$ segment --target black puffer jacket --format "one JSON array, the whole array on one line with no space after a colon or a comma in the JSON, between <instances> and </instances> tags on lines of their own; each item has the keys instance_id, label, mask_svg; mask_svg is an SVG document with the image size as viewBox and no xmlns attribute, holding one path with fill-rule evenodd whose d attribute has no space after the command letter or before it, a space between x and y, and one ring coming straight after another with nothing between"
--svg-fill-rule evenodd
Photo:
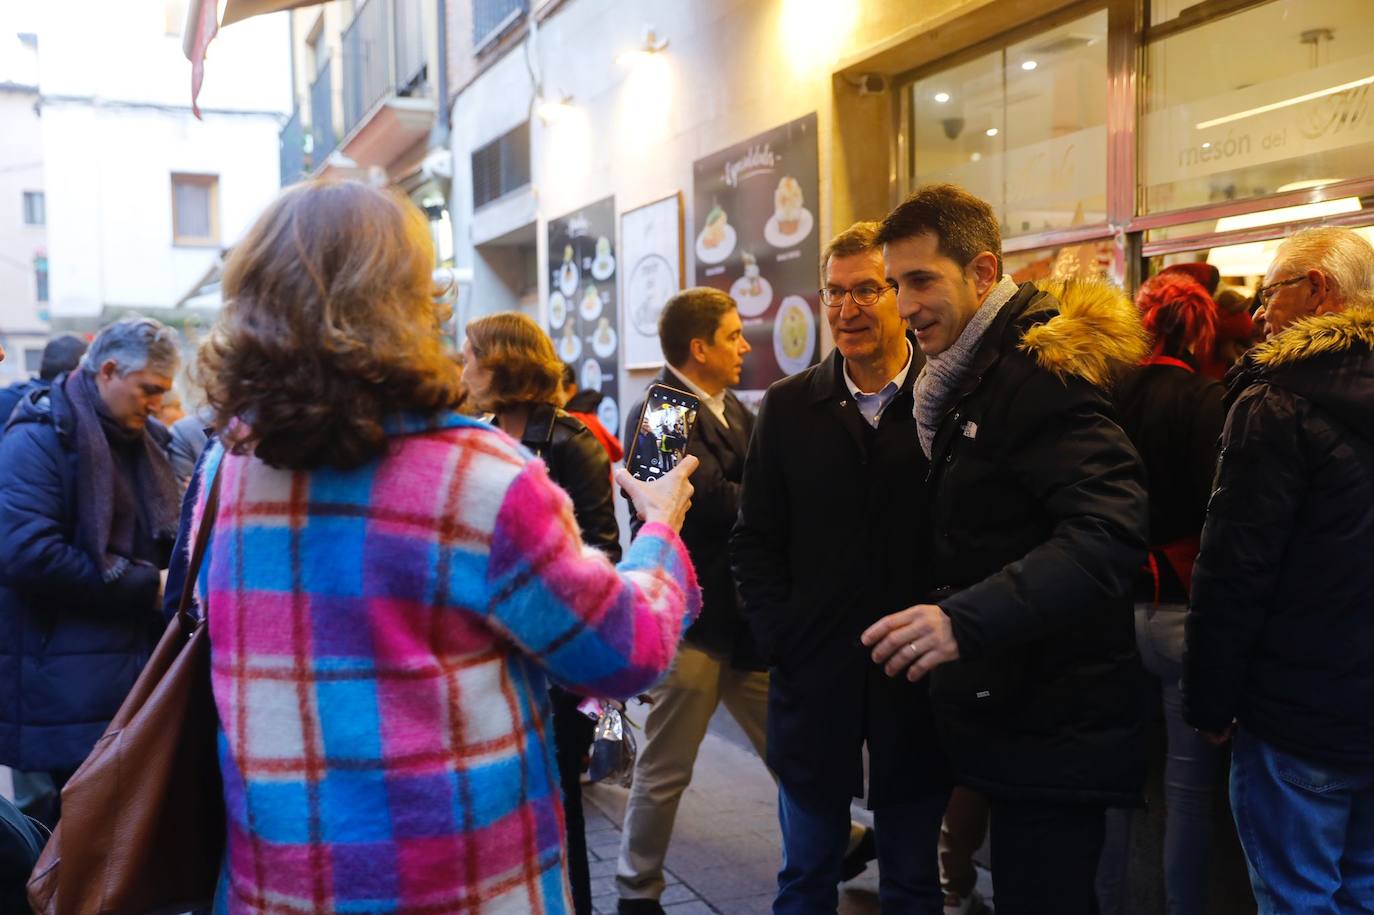
<instances>
[{"instance_id":1,"label":"black puffer jacket","mask_svg":"<svg viewBox=\"0 0 1374 915\"><path fill-rule=\"evenodd\" d=\"M934 599L951 618L962 659L934 670L930 692L945 747L961 782L996 797L1122 805L1136 803L1144 780L1143 708L1130 587L1145 552L1147 507L1140 459L1113 415L1106 390L1109 380L1140 360L1146 345L1136 308L1119 292L1103 284L1024 284L987 331L933 441L931 461L931 575L944 586Z\"/></svg>"},{"instance_id":2,"label":"black puffer jacket","mask_svg":"<svg viewBox=\"0 0 1374 915\"><path fill-rule=\"evenodd\" d=\"M1374 765L1374 490L1374 309L1362 309L1301 321L1250 353L1229 379L1231 407L1222 440L1222 452L1194 576L1185 668L1186 717L1195 727L1220 732L1234 719L1260 738L1292 753L1337 764Z\"/></svg>"}]
</instances>

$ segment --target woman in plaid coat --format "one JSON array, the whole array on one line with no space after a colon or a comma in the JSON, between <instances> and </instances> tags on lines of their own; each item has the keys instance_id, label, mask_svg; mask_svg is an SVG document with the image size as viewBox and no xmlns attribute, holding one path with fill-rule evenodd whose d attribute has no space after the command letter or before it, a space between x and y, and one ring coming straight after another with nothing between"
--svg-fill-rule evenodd
<instances>
[{"instance_id":1,"label":"woman in plaid coat","mask_svg":"<svg viewBox=\"0 0 1374 915\"><path fill-rule=\"evenodd\" d=\"M457 372L440 347L440 313L429 296L431 249L424 218L405 201L360 183L305 183L282 194L233 252L224 273L225 310L200 352L198 370L224 443L207 452L202 478L219 476L220 502L198 589L210 623L213 686L221 723L221 762L228 819L228 847L217 912L567 912L562 813L550 729L547 683L602 695L633 695L659 678L700 603L694 573L677 533L691 490L685 474L651 485L620 478L649 523L618 566L583 545L566 496L521 446L486 424L449 412L461 395ZM198 524L207 498L201 485L194 515Z\"/></svg>"}]
</instances>

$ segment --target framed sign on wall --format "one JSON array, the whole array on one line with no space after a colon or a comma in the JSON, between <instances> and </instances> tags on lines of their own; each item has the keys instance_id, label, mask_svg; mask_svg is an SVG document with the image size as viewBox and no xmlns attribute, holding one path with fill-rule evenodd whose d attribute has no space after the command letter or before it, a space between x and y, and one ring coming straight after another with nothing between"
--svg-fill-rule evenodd
<instances>
[{"instance_id":1,"label":"framed sign on wall","mask_svg":"<svg viewBox=\"0 0 1374 915\"><path fill-rule=\"evenodd\" d=\"M683 218L683 198L680 192L621 214L622 338L624 345L624 367L628 369L656 368L663 363L657 327L659 316L668 299L681 288L684 273Z\"/></svg>"},{"instance_id":2,"label":"framed sign on wall","mask_svg":"<svg viewBox=\"0 0 1374 915\"><path fill-rule=\"evenodd\" d=\"M616 273L618 265L614 243L615 221L614 198L606 198L548 222L548 269L549 275L548 330L560 358L574 369L579 389L600 391L601 399L595 414L607 429L619 429L619 356Z\"/></svg>"}]
</instances>

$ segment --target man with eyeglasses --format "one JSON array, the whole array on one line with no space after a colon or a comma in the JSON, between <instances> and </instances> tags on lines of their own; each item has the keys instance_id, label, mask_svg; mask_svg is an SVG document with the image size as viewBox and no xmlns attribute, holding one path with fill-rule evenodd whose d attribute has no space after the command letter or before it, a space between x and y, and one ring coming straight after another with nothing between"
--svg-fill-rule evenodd
<instances>
[{"instance_id":1,"label":"man with eyeglasses","mask_svg":"<svg viewBox=\"0 0 1374 915\"><path fill-rule=\"evenodd\" d=\"M771 386L764 399L745 464L740 512L731 541L734 568L747 616L770 668L767 757L778 780L783 859L773 911L782 915L836 910L852 800L864 795L863 747L869 754L867 802L874 814L882 910L886 913L942 913L936 851L940 822L950 792L947 765L937 743L924 686L886 678L870 663L858 635L879 617L910 605L929 585L925 569L908 548L925 527L924 463L912 414L912 384L922 360L899 315L875 240L878 224L863 221L836 236L823 254L822 306L836 344L829 360Z\"/></svg>"},{"instance_id":2,"label":"man with eyeglasses","mask_svg":"<svg viewBox=\"0 0 1374 915\"><path fill-rule=\"evenodd\" d=\"M1184 669L1185 718L1216 744L1232 740L1231 805L1260 913L1368 913L1374 896L1374 567L1369 548L1374 539L1374 247L1350 229L1322 228L1296 233L1281 245L1257 297L1269 339L1251 350L1228 377L1229 414L1221 438L1221 455L1193 576Z\"/></svg>"}]
</instances>

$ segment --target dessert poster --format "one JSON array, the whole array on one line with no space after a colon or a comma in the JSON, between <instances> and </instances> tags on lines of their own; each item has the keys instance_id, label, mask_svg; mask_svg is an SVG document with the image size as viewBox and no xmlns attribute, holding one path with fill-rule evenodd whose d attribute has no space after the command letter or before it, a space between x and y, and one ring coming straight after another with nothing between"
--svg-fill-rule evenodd
<instances>
[{"instance_id":1,"label":"dessert poster","mask_svg":"<svg viewBox=\"0 0 1374 915\"><path fill-rule=\"evenodd\" d=\"M695 282L728 291L736 301L752 351L745 358L740 391L760 392L773 382L816 363L818 355L818 264L819 258L817 116L813 113L695 162L692 225L687 239L695 254Z\"/></svg>"},{"instance_id":2,"label":"dessert poster","mask_svg":"<svg viewBox=\"0 0 1374 915\"><path fill-rule=\"evenodd\" d=\"M549 295L546 312L549 332L560 358L575 369L579 390L596 390L602 393L596 416L608 430L619 430L618 375L620 344L618 337L614 198L607 198L548 222L548 253Z\"/></svg>"}]
</instances>

